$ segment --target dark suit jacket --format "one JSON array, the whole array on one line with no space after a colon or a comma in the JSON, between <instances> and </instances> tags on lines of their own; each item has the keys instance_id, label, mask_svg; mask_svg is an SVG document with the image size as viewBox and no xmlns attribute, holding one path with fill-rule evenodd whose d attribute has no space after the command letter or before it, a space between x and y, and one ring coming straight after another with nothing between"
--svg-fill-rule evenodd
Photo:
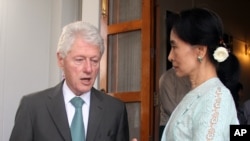
<instances>
[{"instance_id":1,"label":"dark suit jacket","mask_svg":"<svg viewBox=\"0 0 250 141\"><path fill-rule=\"evenodd\" d=\"M54 87L49 89L31 94L23 97L20 103L18 110L16 114L15 123L13 130L10 137L10 141L71 141L70 127L69 126L65 107L64 98L62 92L62 86L63 82ZM129 141L129 137L127 113L126 108L124 103L106 94L100 92L93 88L91 90L91 98L88 128L87 131L86 141Z\"/></svg>"}]
</instances>

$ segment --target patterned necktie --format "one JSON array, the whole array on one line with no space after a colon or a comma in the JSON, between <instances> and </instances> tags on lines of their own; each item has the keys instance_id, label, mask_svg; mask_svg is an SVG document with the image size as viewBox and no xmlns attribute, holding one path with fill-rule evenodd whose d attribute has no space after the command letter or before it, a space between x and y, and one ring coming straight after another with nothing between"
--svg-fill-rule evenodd
<instances>
[{"instance_id":1,"label":"patterned necktie","mask_svg":"<svg viewBox=\"0 0 250 141\"><path fill-rule=\"evenodd\" d=\"M85 132L83 120L82 111L82 106L84 102L80 97L75 97L70 101L75 108L75 112L71 125L71 133L72 141L85 141Z\"/></svg>"}]
</instances>

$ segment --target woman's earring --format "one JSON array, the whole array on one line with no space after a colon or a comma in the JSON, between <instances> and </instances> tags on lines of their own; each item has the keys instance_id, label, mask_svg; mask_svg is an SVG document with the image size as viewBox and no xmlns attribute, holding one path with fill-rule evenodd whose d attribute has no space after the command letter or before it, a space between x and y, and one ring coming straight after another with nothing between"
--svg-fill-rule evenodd
<instances>
[{"instance_id":1,"label":"woman's earring","mask_svg":"<svg viewBox=\"0 0 250 141\"><path fill-rule=\"evenodd\" d=\"M202 61L202 57L200 56L198 56L197 59L201 64Z\"/></svg>"}]
</instances>

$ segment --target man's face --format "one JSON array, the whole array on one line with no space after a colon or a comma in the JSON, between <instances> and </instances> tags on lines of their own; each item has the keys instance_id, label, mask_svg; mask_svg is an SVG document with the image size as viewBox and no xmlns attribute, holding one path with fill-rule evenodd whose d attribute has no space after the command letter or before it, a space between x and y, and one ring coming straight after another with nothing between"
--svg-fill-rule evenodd
<instances>
[{"instance_id":1,"label":"man's face","mask_svg":"<svg viewBox=\"0 0 250 141\"><path fill-rule=\"evenodd\" d=\"M76 39L73 43L71 48L64 59L58 53L57 56L59 65L62 69L64 71L65 79L67 84L71 90L73 92L77 95L80 95L86 92L90 91L90 90L94 84L97 75L99 71L101 55L99 47L90 44L86 42L82 39L80 38L76 38Z\"/></svg>"}]
</instances>

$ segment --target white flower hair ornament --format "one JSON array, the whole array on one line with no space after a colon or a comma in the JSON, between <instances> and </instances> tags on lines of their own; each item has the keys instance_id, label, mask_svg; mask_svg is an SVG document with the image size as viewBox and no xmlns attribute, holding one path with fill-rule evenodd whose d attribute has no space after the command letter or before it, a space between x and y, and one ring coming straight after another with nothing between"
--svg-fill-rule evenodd
<instances>
[{"instance_id":1,"label":"white flower hair ornament","mask_svg":"<svg viewBox=\"0 0 250 141\"><path fill-rule=\"evenodd\" d=\"M221 46L219 47L214 51L213 56L216 61L217 59L217 63L218 61L219 63L225 61L229 56L228 50L224 47Z\"/></svg>"}]
</instances>

